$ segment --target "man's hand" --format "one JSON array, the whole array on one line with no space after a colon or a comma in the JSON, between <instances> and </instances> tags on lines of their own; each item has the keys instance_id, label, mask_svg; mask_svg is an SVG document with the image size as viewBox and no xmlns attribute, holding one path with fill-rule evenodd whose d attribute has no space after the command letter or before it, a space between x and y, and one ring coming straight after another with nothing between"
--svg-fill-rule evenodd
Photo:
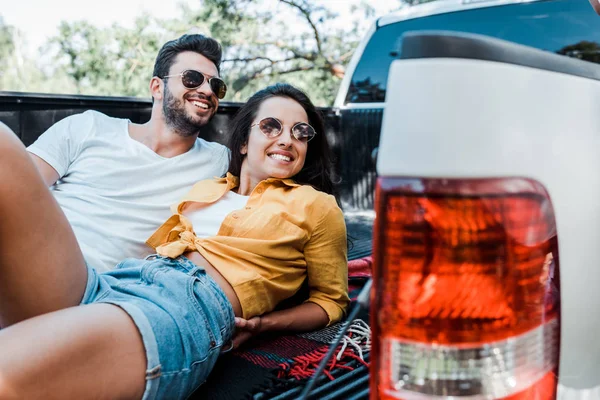
<instances>
[{"instance_id":1,"label":"man's hand","mask_svg":"<svg viewBox=\"0 0 600 400\"><path fill-rule=\"evenodd\" d=\"M248 320L238 317L235 318L235 322L236 332L233 338L233 348L236 349L249 339L261 332L261 316L256 316Z\"/></svg>"}]
</instances>

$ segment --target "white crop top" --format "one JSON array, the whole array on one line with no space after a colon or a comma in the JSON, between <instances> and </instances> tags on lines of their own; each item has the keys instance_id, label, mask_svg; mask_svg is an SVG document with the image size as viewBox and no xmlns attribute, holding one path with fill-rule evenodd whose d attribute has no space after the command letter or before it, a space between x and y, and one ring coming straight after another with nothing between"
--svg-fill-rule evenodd
<instances>
[{"instance_id":1,"label":"white crop top","mask_svg":"<svg viewBox=\"0 0 600 400\"><path fill-rule=\"evenodd\" d=\"M194 231L197 237L202 238L216 236L222 223L227 215L233 211L244 208L248 200L249 196L240 195L232 191L228 191L222 198L215 202L204 207L194 209L188 212L183 212L193 225Z\"/></svg>"}]
</instances>

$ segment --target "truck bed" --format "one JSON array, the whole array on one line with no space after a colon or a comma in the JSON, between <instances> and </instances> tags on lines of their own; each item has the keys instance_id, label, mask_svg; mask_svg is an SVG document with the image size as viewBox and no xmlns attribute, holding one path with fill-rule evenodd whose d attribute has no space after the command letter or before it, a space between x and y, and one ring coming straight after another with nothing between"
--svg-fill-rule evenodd
<instances>
[{"instance_id":1,"label":"truck bed","mask_svg":"<svg viewBox=\"0 0 600 400\"><path fill-rule=\"evenodd\" d=\"M348 259L353 260L365 257L370 256L372 251L372 241L373 225L375 214L373 210L344 210L348 236L350 240L348 254Z\"/></svg>"}]
</instances>

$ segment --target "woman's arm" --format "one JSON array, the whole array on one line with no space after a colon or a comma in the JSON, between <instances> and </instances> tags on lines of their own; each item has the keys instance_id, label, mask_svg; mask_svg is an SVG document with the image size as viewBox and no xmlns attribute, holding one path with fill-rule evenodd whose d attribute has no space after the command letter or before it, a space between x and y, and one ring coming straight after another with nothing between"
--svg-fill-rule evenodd
<instances>
[{"instance_id":1,"label":"woman's arm","mask_svg":"<svg viewBox=\"0 0 600 400\"><path fill-rule=\"evenodd\" d=\"M234 346L238 346L251 337L260 333L270 331L309 331L322 328L341 319L349 302L347 282L347 250L345 222L341 211L337 206L333 197L328 197L326 202L318 205L317 209L322 210L321 216L312 233L309 241L305 246L304 251L307 267L308 284L310 293L307 301L297 306L248 319L236 318L236 336L234 340Z\"/></svg>"},{"instance_id":2,"label":"woman's arm","mask_svg":"<svg viewBox=\"0 0 600 400\"><path fill-rule=\"evenodd\" d=\"M261 317L261 332L284 330L293 331L309 331L318 329L326 326L329 321L327 313L316 303L306 302L300 305L292 307L288 309L276 311L266 314Z\"/></svg>"},{"instance_id":3,"label":"woman's arm","mask_svg":"<svg viewBox=\"0 0 600 400\"><path fill-rule=\"evenodd\" d=\"M258 334L271 331L313 331L325 327L329 321L328 314L318 304L307 302L287 309L268 313L262 316L257 316L248 320L241 318L236 318L236 334L233 340L234 349L238 347L247 340Z\"/></svg>"},{"instance_id":4,"label":"woman's arm","mask_svg":"<svg viewBox=\"0 0 600 400\"><path fill-rule=\"evenodd\" d=\"M304 249L304 256L306 261L309 292L308 302L314 303L322 308L327 314L329 319L328 324L332 324L342 319L349 303L348 290L347 245L346 227L343 214L337 205L333 196L328 196L324 202L320 202L318 208L322 210L320 219Z\"/></svg>"}]
</instances>

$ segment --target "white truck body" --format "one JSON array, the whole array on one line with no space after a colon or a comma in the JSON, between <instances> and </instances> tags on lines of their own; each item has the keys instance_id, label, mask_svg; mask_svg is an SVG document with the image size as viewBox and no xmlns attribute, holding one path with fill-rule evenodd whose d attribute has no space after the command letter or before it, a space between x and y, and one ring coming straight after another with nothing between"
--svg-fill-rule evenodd
<instances>
[{"instance_id":1,"label":"white truck body","mask_svg":"<svg viewBox=\"0 0 600 400\"><path fill-rule=\"evenodd\" d=\"M561 305L561 334L558 399L600 399L600 253L596 247L600 242L600 80L534 67L486 60L442 57L398 60L393 62L390 71L377 165L378 177L459 178L478 178L519 177L536 180L546 188L555 210L560 259ZM585 62L577 62L585 69Z\"/></svg>"}]
</instances>

